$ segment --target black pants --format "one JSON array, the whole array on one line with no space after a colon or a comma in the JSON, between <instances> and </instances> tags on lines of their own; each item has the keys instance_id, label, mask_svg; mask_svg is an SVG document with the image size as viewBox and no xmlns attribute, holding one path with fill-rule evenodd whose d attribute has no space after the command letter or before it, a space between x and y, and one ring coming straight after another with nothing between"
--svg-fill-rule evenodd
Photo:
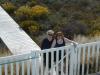
<instances>
[{"instance_id":1,"label":"black pants","mask_svg":"<svg viewBox=\"0 0 100 75\"><path fill-rule=\"evenodd\" d=\"M43 54L43 60L44 66L48 65L50 69L51 67L51 53L49 51L48 59L47 57L48 61L47 60L48 64L46 64L46 53Z\"/></svg>"},{"instance_id":2,"label":"black pants","mask_svg":"<svg viewBox=\"0 0 100 75\"><path fill-rule=\"evenodd\" d=\"M57 51L54 51L54 62L58 61L57 60L56 57L57 59ZM58 55L58 59L59 57L58 62L61 58L61 50L59 50Z\"/></svg>"}]
</instances>

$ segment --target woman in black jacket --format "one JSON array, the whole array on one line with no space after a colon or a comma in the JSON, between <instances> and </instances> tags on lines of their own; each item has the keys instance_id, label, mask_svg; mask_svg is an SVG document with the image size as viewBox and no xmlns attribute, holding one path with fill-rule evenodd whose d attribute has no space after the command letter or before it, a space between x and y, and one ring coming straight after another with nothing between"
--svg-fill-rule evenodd
<instances>
[{"instance_id":1,"label":"woman in black jacket","mask_svg":"<svg viewBox=\"0 0 100 75\"><path fill-rule=\"evenodd\" d=\"M54 33L54 31L52 30L48 30L47 33L47 37L43 39L41 46L42 51L43 50L51 48L52 43L54 38L53 39ZM51 53L49 51L49 56L48 60L49 58L48 63L50 69L51 67ZM43 56L44 60L43 61L45 67L46 65L46 53L44 53Z\"/></svg>"}]
</instances>

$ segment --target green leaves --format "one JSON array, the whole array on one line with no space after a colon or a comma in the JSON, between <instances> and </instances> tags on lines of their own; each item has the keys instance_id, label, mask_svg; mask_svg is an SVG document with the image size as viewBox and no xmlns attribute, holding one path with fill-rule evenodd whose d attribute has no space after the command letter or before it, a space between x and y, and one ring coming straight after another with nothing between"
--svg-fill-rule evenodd
<instances>
[{"instance_id":1,"label":"green leaves","mask_svg":"<svg viewBox=\"0 0 100 75\"><path fill-rule=\"evenodd\" d=\"M39 31L39 24L35 21L29 20L25 20L27 21L22 21L20 24L20 26L24 29L29 32L34 32Z\"/></svg>"},{"instance_id":2,"label":"green leaves","mask_svg":"<svg viewBox=\"0 0 100 75\"><path fill-rule=\"evenodd\" d=\"M13 13L16 8L16 7L13 3L9 2L4 2L6 3L2 4L2 6L7 12L11 14L12 13Z\"/></svg>"}]
</instances>

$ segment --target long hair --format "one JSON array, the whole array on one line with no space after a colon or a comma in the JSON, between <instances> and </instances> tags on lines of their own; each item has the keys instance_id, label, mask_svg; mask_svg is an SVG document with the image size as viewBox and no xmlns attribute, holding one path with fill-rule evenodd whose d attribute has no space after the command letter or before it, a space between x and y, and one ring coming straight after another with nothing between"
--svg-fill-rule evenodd
<instances>
[{"instance_id":1,"label":"long hair","mask_svg":"<svg viewBox=\"0 0 100 75\"><path fill-rule=\"evenodd\" d=\"M63 40L64 36L63 32L59 31L58 31L55 36L56 40L58 36L61 36Z\"/></svg>"}]
</instances>

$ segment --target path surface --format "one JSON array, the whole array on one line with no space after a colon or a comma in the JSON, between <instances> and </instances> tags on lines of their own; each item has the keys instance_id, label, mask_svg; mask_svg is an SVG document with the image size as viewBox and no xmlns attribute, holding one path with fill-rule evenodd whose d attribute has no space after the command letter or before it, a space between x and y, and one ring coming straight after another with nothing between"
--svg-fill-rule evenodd
<instances>
[{"instance_id":1,"label":"path surface","mask_svg":"<svg viewBox=\"0 0 100 75\"><path fill-rule=\"evenodd\" d=\"M90 74L88 75L100 75L100 72L96 73Z\"/></svg>"},{"instance_id":2,"label":"path surface","mask_svg":"<svg viewBox=\"0 0 100 75\"><path fill-rule=\"evenodd\" d=\"M91 75L96 75L96 73L92 73L94 74L88 74Z\"/></svg>"},{"instance_id":3,"label":"path surface","mask_svg":"<svg viewBox=\"0 0 100 75\"><path fill-rule=\"evenodd\" d=\"M17 54L28 53L35 50L40 50L39 46L25 33L13 19L1 8L3 7L0 7L0 37L7 46L9 49L13 54Z\"/></svg>"}]
</instances>

